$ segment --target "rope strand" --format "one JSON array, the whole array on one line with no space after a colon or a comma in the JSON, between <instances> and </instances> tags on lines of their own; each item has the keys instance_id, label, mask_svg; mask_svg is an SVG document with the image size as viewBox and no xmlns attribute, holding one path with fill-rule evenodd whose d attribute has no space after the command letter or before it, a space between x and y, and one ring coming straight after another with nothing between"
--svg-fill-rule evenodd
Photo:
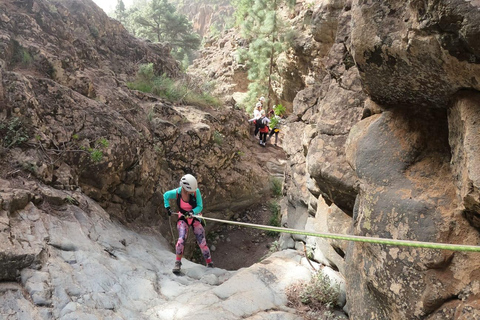
<instances>
[{"instance_id":1,"label":"rope strand","mask_svg":"<svg viewBox=\"0 0 480 320\"><path fill-rule=\"evenodd\" d=\"M424 248L458 251L480 252L480 246L455 244L451 244L430 242L425 242L410 240L389 239L373 237L349 235L329 233L321 233L295 229L253 224L249 223L230 221L207 217L202 216L198 216L198 218L216 222L254 228L262 230L284 233L295 234L309 236L341 240L379 244L382 244L394 246L400 246Z\"/></svg>"}]
</instances>

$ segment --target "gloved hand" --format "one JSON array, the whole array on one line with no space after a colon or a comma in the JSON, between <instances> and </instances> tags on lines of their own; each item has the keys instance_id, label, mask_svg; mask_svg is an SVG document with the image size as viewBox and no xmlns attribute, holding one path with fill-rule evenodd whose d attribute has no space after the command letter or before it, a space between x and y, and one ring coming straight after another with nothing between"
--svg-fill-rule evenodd
<instances>
[{"instance_id":1,"label":"gloved hand","mask_svg":"<svg viewBox=\"0 0 480 320\"><path fill-rule=\"evenodd\" d=\"M168 216L171 216L172 212L171 208L169 207L166 208L166 214L167 212Z\"/></svg>"}]
</instances>

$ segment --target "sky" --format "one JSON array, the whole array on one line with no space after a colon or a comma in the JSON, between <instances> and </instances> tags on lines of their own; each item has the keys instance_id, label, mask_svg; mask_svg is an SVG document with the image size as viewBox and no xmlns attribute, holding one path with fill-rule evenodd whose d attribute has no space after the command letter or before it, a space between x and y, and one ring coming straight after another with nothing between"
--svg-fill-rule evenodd
<instances>
[{"instance_id":1,"label":"sky","mask_svg":"<svg viewBox=\"0 0 480 320\"><path fill-rule=\"evenodd\" d=\"M117 4L117 0L92 0L107 13L114 11L115 7ZM132 4L133 0L123 0L124 3L127 8Z\"/></svg>"}]
</instances>

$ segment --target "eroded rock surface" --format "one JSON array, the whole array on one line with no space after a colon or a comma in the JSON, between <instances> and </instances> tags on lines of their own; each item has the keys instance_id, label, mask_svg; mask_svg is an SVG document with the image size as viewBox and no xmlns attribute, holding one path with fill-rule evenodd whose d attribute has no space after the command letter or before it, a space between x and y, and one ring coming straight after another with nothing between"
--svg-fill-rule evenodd
<instances>
[{"instance_id":1,"label":"eroded rock surface","mask_svg":"<svg viewBox=\"0 0 480 320\"><path fill-rule=\"evenodd\" d=\"M156 96L129 89L128 82L133 81L141 64L152 63L156 73L175 78L180 72L177 64L170 56L168 47L133 38L117 21L110 19L91 1L11 0L0 3L0 129L2 134L0 152L0 319L211 319L215 313L218 319L265 318L272 309L274 316L297 319L295 312L288 307L283 288L297 280L310 278L310 272L296 252L283 253L262 265L238 273L217 269L211 270L184 260L185 277L177 277L171 274L175 256L169 242L170 231L163 208L162 192L178 186L179 178L186 173L194 173L200 184L207 215L224 218L259 201L266 192L270 192L269 174L278 175L279 159L274 159L267 165L250 152L250 127L243 112L227 107L197 107L179 103L175 104ZM262 299L248 300L258 294ZM240 286L253 282L257 286Z\"/></svg>"},{"instance_id":2,"label":"eroded rock surface","mask_svg":"<svg viewBox=\"0 0 480 320\"><path fill-rule=\"evenodd\" d=\"M286 195L282 222L293 228L305 225L307 230L446 243L479 244L477 175L478 143L478 65L476 57L479 49L477 38L479 17L478 3L470 1L410 2L323 1L313 9L311 25L313 40L319 43L323 54L320 59L328 72L322 80L308 86L295 97L287 136L292 137L284 144L288 156ZM478 264L477 254L350 243L339 241L283 236L283 247L300 247L297 241L306 241L312 248L316 260L336 268L346 276L347 310L352 319L463 319L479 317ZM294 137L295 131L304 133Z\"/></svg>"},{"instance_id":3,"label":"eroded rock surface","mask_svg":"<svg viewBox=\"0 0 480 320\"><path fill-rule=\"evenodd\" d=\"M6 1L1 4L0 43L3 49L0 55L1 69L2 133L8 136L3 143L4 159L13 159L2 167L3 175L26 171L45 183L60 189L75 190L79 188L124 222L142 221L150 223L158 217L156 210L161 201L161 193L177 186L179 178L187 171L194 174L198 179L209 210L228 217L233 206L245 207L255 203L270 187L255 176L268 181L268 171L252 156L243 142L249 139L249 126L243 113L230 107L198 107L175 104L158 97L129 89L127 83L134 80L140 64L152 63L157 74L175 77L180 72L176 61L169 56L169 48L132 37L119 22L109 18L91 1L40 1Z\"/></svg>"},{"instance_id":4,"label":"eroded rock surface","mask_svg":"<svg viewBox=\"0 0 480 320\"><path fill-rule=\"evenodd\" d=\"M285 319L301 319L288 307L284 289L297 281L307 281L311 275L310 267L304 258L295 251L278 252L255 266L237 271L228 271L216 268L212 269L183 260L183 276L176 276L171 272L175 259L174 253L164 238L158 234L139 234L112 220L109 216L97 203L80 192L62 191L23 181L22 188L14 187L3 181L0 189L2 228L2 245L0 253L1 276L0 291L0 318L5 319L230 319L248 318L257 319L270 319L274 317ZM23 201L24 193L30 193L35 202ZM9 210L13 205L17 206L14 211Z\"/></svg>"}]
</instances>

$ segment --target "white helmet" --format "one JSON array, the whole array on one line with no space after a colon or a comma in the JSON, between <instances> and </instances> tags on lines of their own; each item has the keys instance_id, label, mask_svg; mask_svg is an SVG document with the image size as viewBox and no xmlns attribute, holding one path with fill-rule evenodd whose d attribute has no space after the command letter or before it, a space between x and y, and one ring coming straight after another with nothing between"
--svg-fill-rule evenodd
<instances>
[{"instance_id":1,"label":"white helmet","mask_svg":"<svg viewBox=\"0 0 480 320\"><path fill-rule=\"evenodd\" d=\"M265 101L265 97L262 96L259 100L262 102Z\"/></svg>"},{"instance_id":2,"label":"white helmet","mask_svg":"<svg viewBox=\"0 0 480 320\"><path fill-rule=\"evenodd\" d=\"M256 105L256 108L258 108L262 106L262 105L259 101Z\"/></svg>"},{"instance_id":3,"label":"white helmet","mask_svg":"<svg viewBox=\"0 0 480 320\"><path fill-rule=\"evenodd\" d=\"M192 175L191 174L187 174L183 176L180 181L180 186L185 190L188 192L195 192L197 188L197 182L196 178Z\"/></svg>"}]
</instances>

